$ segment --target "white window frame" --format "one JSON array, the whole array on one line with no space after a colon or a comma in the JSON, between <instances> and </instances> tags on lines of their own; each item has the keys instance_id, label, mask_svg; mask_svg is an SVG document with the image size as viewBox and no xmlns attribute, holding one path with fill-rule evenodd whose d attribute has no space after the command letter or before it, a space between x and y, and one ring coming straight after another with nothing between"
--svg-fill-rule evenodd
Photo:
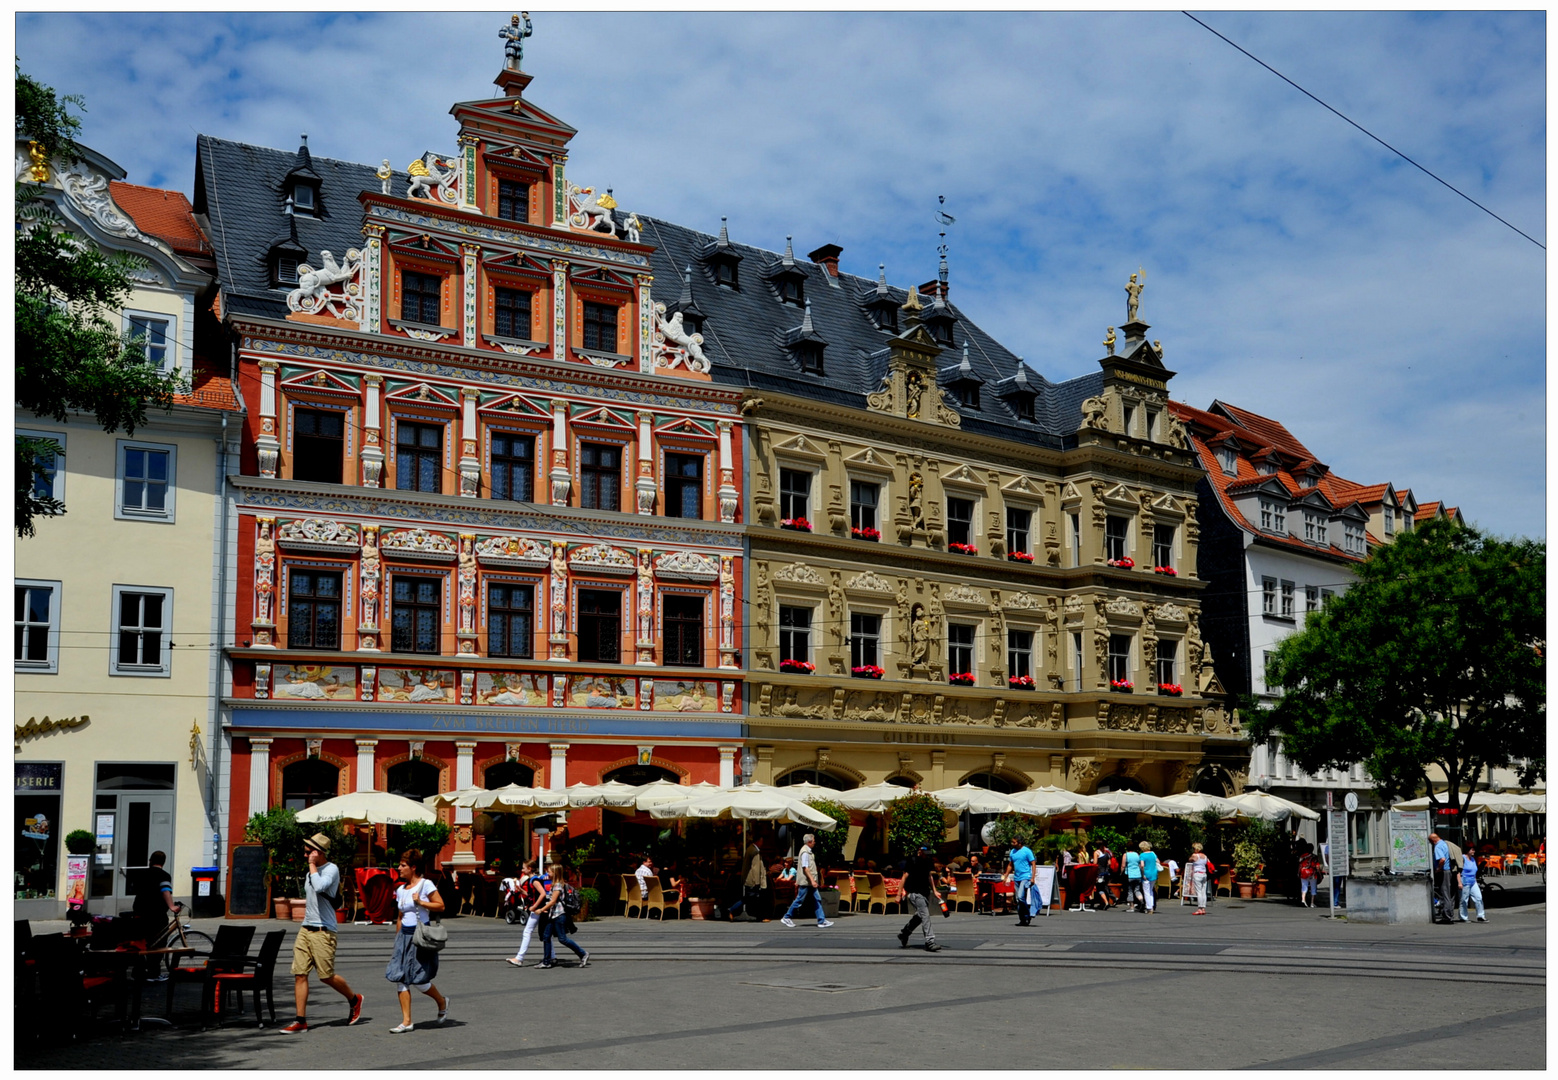
<instances>
[{"instance_id":1,"label":"white window frame","mask_svg":"<svg viewBox=\"0 0 1558 1080\"><path fill-rule=\"evenodd\" d=\"M130 439L122 439L117 442L116 454L114 504L114 519L173 524L176 520L177 460L178 445ZM127 451L132 449L168 453L168 470L164 508L160 511L129 510L124 507L124 489Z\"/></svg>"},{"instance_id":2,"label":"white window frame","mask_svg":"<svg viewBox=\"0 0 1558 1080\"><path fill-rule=\"evenodd\" d=\"M1006 657L1007 673L1009 678L1024 674L1036 678L1034 659L1038 638L1037 631L1026 627L1007 627ZM1028 634L1028 642L1026 649L1016 647L1013 641L1013 634ZM1026 672L1018 672L1019 665L1012 662L1020 656L1026 656Z\"/></svg>"},{"instance_id":3,"label":"white window frame","mask_svg":"<svg viewBox=\"0 0 1558 1080\"><path fill-rule=\"evenodd\" d=\"M50 594L49 617L46 632L47 636L46 657L44 661L32 661L15 658L14 669L17 674L58 674L59 632L62 583L58 581L19 578L14 581L15 588L48 590Z\"/></svg>"},{"instance_id":4,"label":"white window frame","mask_svg":"<svg viewBox=\"0 0 1558 1080\"><path fill-rule=\"evenodd\" d=\"M1269 577L1262 577L1262 615L1274 617L1277 615L1277 579Z\"/></svg>"},{"instance_id":5,"label":"white window frame","mask_svg":"<svg viewBox=\"0 0 1558 1080\"><path fill-rule=\"evenodd\" d=\"M779 654L779 660L789 659L808 662L812 653L816 611L814 606L803 603L789 603L781 599L777 605L776 618L775 652ZM782 611L786 608L807 612L808 622L805 632L806 638L805 656L784 658L783 642L787 632L793 633L793 628L782 626Z\"/></svg>"},{"instance_id":6,"label":"white window frame","mask_svg":"<svg viewBox=\"0 0 1558 1080\"><path fill-rule=\"evenodd\" d=\"M109 670L110 676L171 678L171 659L174 592L173 588L116 584L112 588L110 617ZM121 666L119 659L119 646L121 597L126 594L159 595L163 598L161 634L160 661L159 665L139 665Z\"/></svg>"},{"instance_id":7,"label":"white window frame","mask_svg":"<svg viewBox=\"0 0 1558 1080\"><path fill-rule=\"evenodd\" d=\"M1347 521L1344 525L1344 532L1345 552L1352 554L1366 554L1366 531L1363 526Z\"/></svg>"},{"instance_id":8,"label":"white window frame","mask_svg":"<svg viewBox=\"0 0 1558 1080\"><path fill-rule=\"evenodd\" d=\"M851 668L856 650L856 635L854 624L856 615L866 619L874 618L876 622L876 633L872 635L863 633L858 636L863 640L874 640L875 644L874 650L876 658L871 664L885 668L887 615L885 611L866 608L852 608L848 613L847 638L846 644L849 650Z\"/></svg>"},{"instance_id":9,"label":"white window frame","mask_svg":"<svg viewBox=\"0 0 1558 1080\"><path fill-rule=\"evenodd\" d=\"M1218 450L1221 467L1225 475L1236 476L1237 472L1238 453L1236 448L1225 446Z\"/></svg>"},{"instance_id":10,"label":"white window frame","mask_svg":"<svg viewBox=\"0 0 1558 1080\"><path fill-rule=\"evenodd\" d=\"M1154 675L1158 685L1162 686L1165 682L1179 684L1179 640L1175 638L1160 638L1155 659L1155 668ZM1165 664L1169 678L1163 679Z\"/></svg>"},{"instance_id":11,"label":"white window frame","mask_svg":"<svg viewBox=\"0 0 1558 1080\"><path fill-rule=\"evenodd\" d=\"M145 320L166 322L167 326L164 345L165 351L162 363L156 369L165 374L180 370L179 355L178 316L167 312L130 309L126 309L122 312L124 331L127 337L133 335L132 320L137 318Z\"/></svg>"},{"instance_id":12,"label":"white window frame","mask_svg":"<svg viewBox=\"0 0 1558 1080\"><path fill-rule=\"evenodd\" d=\"M1030 507L1018 505L1008 505L1005 509L1005 526L1007 546L1009 554L1015 551L1029 554L1033 554L1033 526L1036 516L1034 510ZM1012 513L1027 514L1027 523L1022 530L1025 540L1024 544L1020 547L1014 547L1012 543L1013 536Z\"/></svg>"},{"instance_id":13,"label":"white window frame","mask_svg":"<svg viewBox=\"0 0 1558 1080\"><path fill-rule=\"evenodd\" d=\"M1319 610L1320 604L1320 591L1318 587L1314 586L1305 586L1306 614Z\"/></svg>"},{"instance_id":14,"label":"white window frame","mask_svg":"<svg viewBox=\"0 0 1558 1080\"><path fill-rule=\"evenodd\" d=\"M1387 537L1395 535L1395 515L1392 507L1387 505L1382 508L1383 516L1383 524L1384 532Z\"/></svg>"},{"instance_id":15,"label":"white window frame","mask_svg":"<svg viewBox=\"0 0 1558 1080\"><path fill-rule=\"evenodd\" d=\"M1073 512L1068 515L1070 526L1070 544L1072 559L1072 567L1078 567L1082 565L1082 555L1080 514Z\"/></svg>"},{"instance_id":16,"label":"white window frame","mask_svg":"<svg viewBox=\"0 0 1558 1080\"><path fill-rule=\"evenodd\" d=\"M967 536L962 542L970 546L979 546L979 535L978 531L981 512L981 502L975 495L949 491L945 495L943 508L946 516L947 542L952 543L952 525L951 502L956 501L969 504L969 516L967 520Z\"/></svg>"},{"instance_id":17,"label":"white window frame","mask_svg":"<svg viewBox=\"0 0 1558 1080\"><path fill-rule=\"evenodd\" d=\"M53 472L51 478L51 497L63 503L65 499L65 483L66 471L64 467L67 445L67 433L62 431L53 431L41 429L17 428L14 434L19 437L54 441L60 449L54 454Z\"/></svg>"},{"instance_id":18,"label":"white window frame","mask_svg":"<svg viewBox=\"0 0 1558 1080\"><path fill-rule=\"evenodd\" d=\"M968 658L967 673L975 675L977 681L977 654L980 629L978 622L965 622L951 620L947 621L947 651L946 655L948 675L957 674L953 662L953 649L968 648ZM968 644L960 643L954 644L951 631L954 627L970 631Z\"/></svg>"},{"instance_id":19,"label":"white window frame","mask_svg":"<svg viewBox=\"0 0 1558 1080\"><path fill-rule=\"evenodd\" d=\"M1281 617L1285 619L1296 619L1296 583L1289 580L1281 580L1280 585Z\"/></svg>"}]
</instances>

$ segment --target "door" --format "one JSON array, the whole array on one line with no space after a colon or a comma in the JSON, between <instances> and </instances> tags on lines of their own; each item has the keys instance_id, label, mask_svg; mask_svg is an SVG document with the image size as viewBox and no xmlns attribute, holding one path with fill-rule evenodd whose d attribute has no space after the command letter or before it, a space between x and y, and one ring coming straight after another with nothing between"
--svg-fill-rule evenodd
<instances>
[{"instance_id":1,"label":"door","mask_svg":"<svg viewBox=\"0 0 1558 1080\"><path fill-rule=\"evenodd\" d=\"M138 794L124 793L117 796L114 854L115 875L114 896L116 910L129 908L134 899L135 870L147 867L150 853L161 850L167 856L166 869L174 866L173 838L174 793L152 793Z\"/></svg>"}]
</instances>

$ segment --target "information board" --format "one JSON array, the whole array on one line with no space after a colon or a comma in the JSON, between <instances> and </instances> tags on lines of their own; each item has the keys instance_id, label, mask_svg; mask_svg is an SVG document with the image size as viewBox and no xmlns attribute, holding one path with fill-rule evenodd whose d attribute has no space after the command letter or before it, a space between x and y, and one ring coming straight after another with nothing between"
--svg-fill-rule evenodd
<instances>
[{"instance_id":1,"label":"information board","mask_svg":"<svg viewBox=\"0 0 1558 1080\"><path fill-rule=\"evenodd\" d=\"M1428 840L1430 828L1430 814L1426 811L1405 812L1391 810L1388 815L1390 843L1390 867L1393 873L1429 872L1432 868L1431 849Z\"/></svg>"},{"instance_id":2,"label":"information board","mask_svg":"<svg viewBox=\"0 0 1558 1080\"><path fill-rule=\"evenodd\" d=\"M1056 903L1058 898L1056 892L1056 867L1052 865L1035 865L1033 869L1034 885L1041 899L1044 914L1048 915L1050 906Z\"/></svg>"},{"instance_id":3,"label":"information board","mask_svg":"<svg viewBox=\"0 0 1558 1080\"><path fill-rule=\"evenodd\" d=\"M1336 877L1344 877L1350 874L1349 828L1348 813L1344 810L1331 809L1328 813L1328 851L1331 874Z\"/></svg>"},{"instance_id":4,"label":"information board","mask_svg":"<svg viewBox=\"0 0 1558 1080\"><path fill-rule=\"evenodd\" d=\"M234 849L229 874L228 914L235 917L269 917L269 894L265 871L266 855L262 845L240 845Z\"/></svg>"}]
</instances>

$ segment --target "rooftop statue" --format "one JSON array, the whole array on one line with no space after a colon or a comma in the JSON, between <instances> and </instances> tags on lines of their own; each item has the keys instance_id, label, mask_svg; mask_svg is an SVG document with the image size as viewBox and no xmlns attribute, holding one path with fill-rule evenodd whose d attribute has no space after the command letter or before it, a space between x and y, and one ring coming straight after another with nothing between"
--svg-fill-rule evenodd
<instances>
[{"instance_id":1,"label":"rooftop statue","mask_svg":"<svg viewBox=\"0 0 1558 1080\"><path fill-rule=\"evenodd\" d=\"M1127 309L1127 322L1138 322L1139 299L1145 280L1145 273L1139 268L1138 273L1131 273L1129 283L1125 286L1125 290L1128 294Z\"/></svg>"},{"instance_id":2,"label":"rooftop statue","mask_svg":"<svg viewBox=\"0 0 1558 1080\"><path fill-rule=\"evenodd\" d=\"M499 35L506 42L504 46L507 70L521 71L524 39L533 34L533 26L527 11L519 14L511 16L511 23L507 26L500 28ZM523 30L519 27L523 18Z\"/></svg>"}]
</instances>

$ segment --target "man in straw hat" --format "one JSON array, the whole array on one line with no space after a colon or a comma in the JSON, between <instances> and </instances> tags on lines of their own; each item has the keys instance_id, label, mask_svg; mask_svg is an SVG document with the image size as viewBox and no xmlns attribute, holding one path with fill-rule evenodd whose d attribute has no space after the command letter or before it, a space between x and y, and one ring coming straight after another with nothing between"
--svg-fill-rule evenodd
<instances>
[{"instance_id":1,"label":"man in straw hat","mask_svg":"<svg viewBox=\"0 0 1558 1080\"><path fill-rule=\"evenodd\" d=\"M303 841L309 870L305 877L306 899L305 919L295 941L291 968L295 983L296 1017L292 1023L282 1028L282 1032L292 1034L306 1032L308 1028L306 1017L310 970L317 968L322 982L342 995L350 1004L349 1025L357 1024L361 1018L364 997L354 993L344 978L335 974L334 963L337 941L337 925L335 905L341 894L341 872L328 858L330 839L321 832Z\"/></svg>"}]
</instances>

